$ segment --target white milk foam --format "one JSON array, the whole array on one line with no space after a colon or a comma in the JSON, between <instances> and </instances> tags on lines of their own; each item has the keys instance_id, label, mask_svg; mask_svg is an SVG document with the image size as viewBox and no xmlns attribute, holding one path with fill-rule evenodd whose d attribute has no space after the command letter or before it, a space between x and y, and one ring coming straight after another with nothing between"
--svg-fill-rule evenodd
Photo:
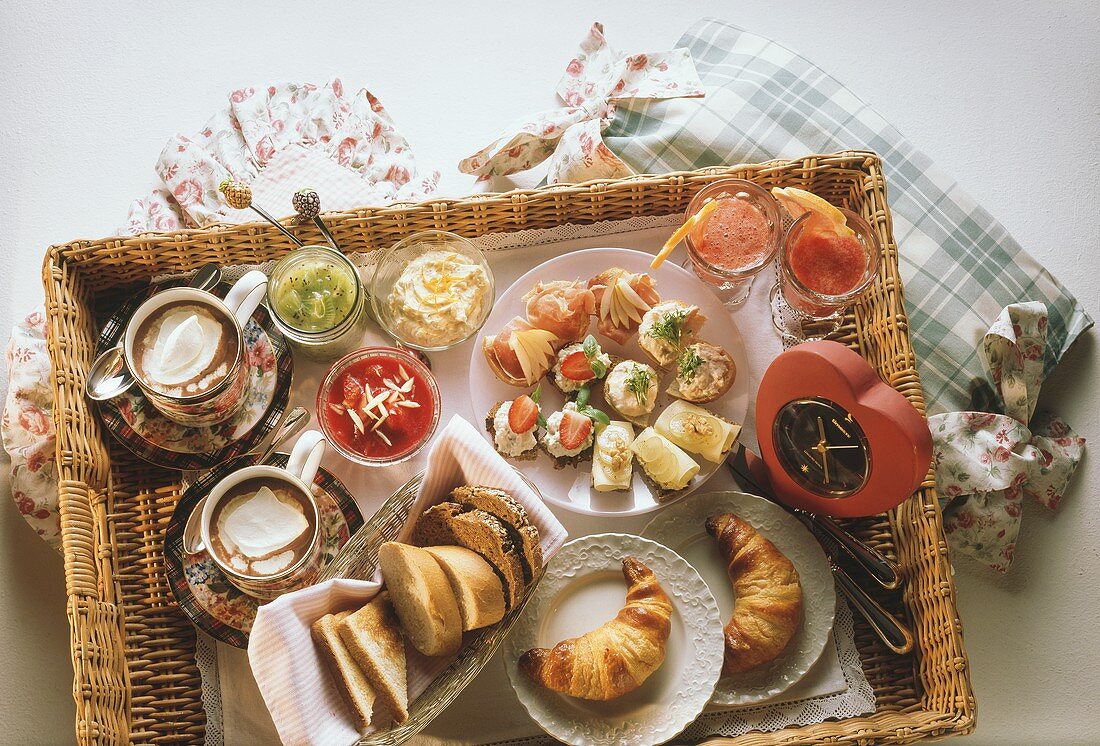
<instances>
[{"instance_id":1,"label":"white milk foam","mask_svg":"<svg viewBox=\"0 0 1100 746\"><path fill-rule=\"evenodd\" d=\"M301 502L291 495L262 486L257 491L232 496L218 513L216 531L230 565L238 571L264 575L277 573L293 565L298 553L295 545L300 544L303 534L311 529Z\"/></svg>"},{"instance_id":2,"label":"white milk foam","mask_svg":"<svg viewBox=\"0 0 1100 746\"><path fill-rule=\"evenodd\" d=\"M147 340L153 337L152 344L146 344L142 352L141 365L145 377L167 388L177 387L198 378L223 377L225 362L215 363L222 351L225 325L208 309L196 304L170 308L159 318L146 336ZM196 387L186 385L185 389L204 388L204 381L199 380Z\"/></svg>"}]
</instances>

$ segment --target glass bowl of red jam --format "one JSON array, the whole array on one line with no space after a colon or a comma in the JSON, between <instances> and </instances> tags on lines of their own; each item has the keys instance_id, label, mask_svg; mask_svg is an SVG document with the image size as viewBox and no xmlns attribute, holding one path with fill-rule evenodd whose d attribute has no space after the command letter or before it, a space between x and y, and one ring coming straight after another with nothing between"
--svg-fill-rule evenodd
<instances>
[{"instance_id":1,"label":"glass bowl of red jam","mask_svg":"<svg viewBox=\"0 0 1100 746\"><path fill-rule=\"evenodd\" d=\"M412 355L394 347L374 346L356 350L337 361L325 377L318 390L316 409L321 428L329 443L349 460L368 466L383 466L403 462L417 454L436 432L440 417L441 401L437 383L428 368Z\"/></svg>"},{"instance_id":2,"label":"glass bowl of red jam","mask_svg":"<svg viewBox=\"0 0 1100 746\"><path fill-rule=\"evenodd\" d=\"M694 215L709 201L717 201L713 213L685 237L689 258L684 266L692 268L698 277L712 286L727 306L737 306L748 297L755 275L773 260L782 241L783 233L782 212L776 199L766 190L749 181L738 179L725 179L710 184L695 195L687 208L687 217Z\"/></svg>"},{"instance_id":3,"label":"glass bowl of red jam","mask_svg":"<svg viewBox=\"0 0 1100 746\"><path fill-rule=\"evenodd\" d=\"M772 293L773 321L781 332L800 341L821 339L838 330L843 320L843 314L871 285L878 273L881 256L881 249L876 234L859 214L840 208L853 235L841 235L834 232L815 229L812 213L804 215L794 222L788 230L779 254L779 281Z\"/></svg>"}]
</instances>

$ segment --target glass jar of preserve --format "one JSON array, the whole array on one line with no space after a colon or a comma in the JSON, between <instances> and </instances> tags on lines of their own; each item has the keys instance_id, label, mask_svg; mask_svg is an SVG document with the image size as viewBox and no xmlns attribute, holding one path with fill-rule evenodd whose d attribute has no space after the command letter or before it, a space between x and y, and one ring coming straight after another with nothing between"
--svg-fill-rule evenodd
<instances>
[{"instance_id":1,"label":"glass jar of preserve","mask_svg":"<svg viewBox=\"0 0 1100 746\"><path fill-rule=\"evenodd\" d=\"M335 359L360 346L369 319L366 310L366 293L357 269L343 254L328 246L304 246L289 253L273 269L267 287L267 302L277 326L295 350L310 359L322 361Z\"/></svg>"}]
</instances>

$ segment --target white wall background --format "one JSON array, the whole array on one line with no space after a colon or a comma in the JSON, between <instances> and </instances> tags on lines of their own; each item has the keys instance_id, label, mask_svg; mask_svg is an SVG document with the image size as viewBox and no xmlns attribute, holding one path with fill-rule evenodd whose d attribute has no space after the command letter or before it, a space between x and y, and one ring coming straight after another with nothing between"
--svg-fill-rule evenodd
<instances>
[{"instance_id":1,"label":"white wall background","mask_svg":"<svg viewBox=\"0 0 1100 746\"><path fill-rule=\"evenodd\" d=\"M170 133L196 131L232 88L282 79L318 82L339 73L347 88L369 87L387 105L424 164L445 170L442 193L457 196L475 189L452 165L490 140L512 118L553 104L553 86L591 20L603 20L611 44L625 50L666 49L698 16L717 16L778 40L805 54L864 98L965 186L1086 303L1093 316L1100 316L1100 45L1100 9L1094 1L865 3L668 2L440 3L177 2L19 4L3 0L0 17L0 331L41 299L39 274L43 250L51 243L110 234L123 221L128 203L153 185L152 165ZM1099 683L1100 523L1093 494L1100 470L1091 456L1056 516L1028 505L1016 563L1009 577L999 579L963 560L958 569L959 602L979 705L979 727L970 744L1087 743L1100 740L1093 704ZM9 499L0 496L0 742L65 743L73 739L70 662L60 559L27 529ZM1046 385L1043 404L1064 414L1080 432L1100 443L1099 371L1095 340L1088 334Z\"/></svg>"}]
</instances>

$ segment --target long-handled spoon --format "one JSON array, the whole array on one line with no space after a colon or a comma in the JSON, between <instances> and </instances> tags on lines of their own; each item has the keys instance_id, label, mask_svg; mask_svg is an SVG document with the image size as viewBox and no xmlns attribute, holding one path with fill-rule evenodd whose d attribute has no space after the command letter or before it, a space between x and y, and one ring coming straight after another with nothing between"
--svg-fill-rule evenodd
<instances>
[{"instance_id":1,"label":"long-handled spoon","mask_svg":"<svg viewBox=\"0 0 1100 746\"><path fill-rule=\"evenodd\" d=\"M304 407L295 407L286 414L280 425L273 429L266 442L262 441L255 450L259 455L253 460L253 464L264 464L279 447L301 431L309 423L310 415ZM188 517L183 534L183 548L186 553L193 554L200 552L204 547L201 535L200 520L207 497L204 497L196 503Z\"/></svg>"},{"instance_id":2,"label":"long-handled spoon","mask_svg":"<svg viewBox=\"0 0 1100 746\"><path fill-rule=\"evenodd\" d=\"M135 380L125 363L123 347L120 343L115 347L101 353L93 363L89 371L85 389L86 396L93 401L105 401L120 395L134 384ZM209 291L217 285L221 278L221 270L217 264L209 263L201 267L188 283L188 287Z\"/></svg>"},{"instance_id":3,"label":"long-handled spoon","mask_svg":"<svg viewBox=\"0 0 1100 746\"><path fill-rule=\"evenodd\" d=\"M288 238L298 246L304 246L303 242L266 211L258 206L252 203L252 194L250 186L242 182L227 178L220 183L219 187L228 205L236 209L251 209L274 226Z\"/></svg>"},{"instance_id":4,"label":"long-handled spoon","mask_svg":"<svg viewBox=\"0 0 1100 746\"><path fill-rule=\"evenodd\" d=\"M312 220L316 226L332 247L338 251L342 251L325 223L320 216L321 206L319 194L313 189L308 187L299 190L292 196L292 205L299 217L305 220Z\"/></svg>"}]
</instances>

